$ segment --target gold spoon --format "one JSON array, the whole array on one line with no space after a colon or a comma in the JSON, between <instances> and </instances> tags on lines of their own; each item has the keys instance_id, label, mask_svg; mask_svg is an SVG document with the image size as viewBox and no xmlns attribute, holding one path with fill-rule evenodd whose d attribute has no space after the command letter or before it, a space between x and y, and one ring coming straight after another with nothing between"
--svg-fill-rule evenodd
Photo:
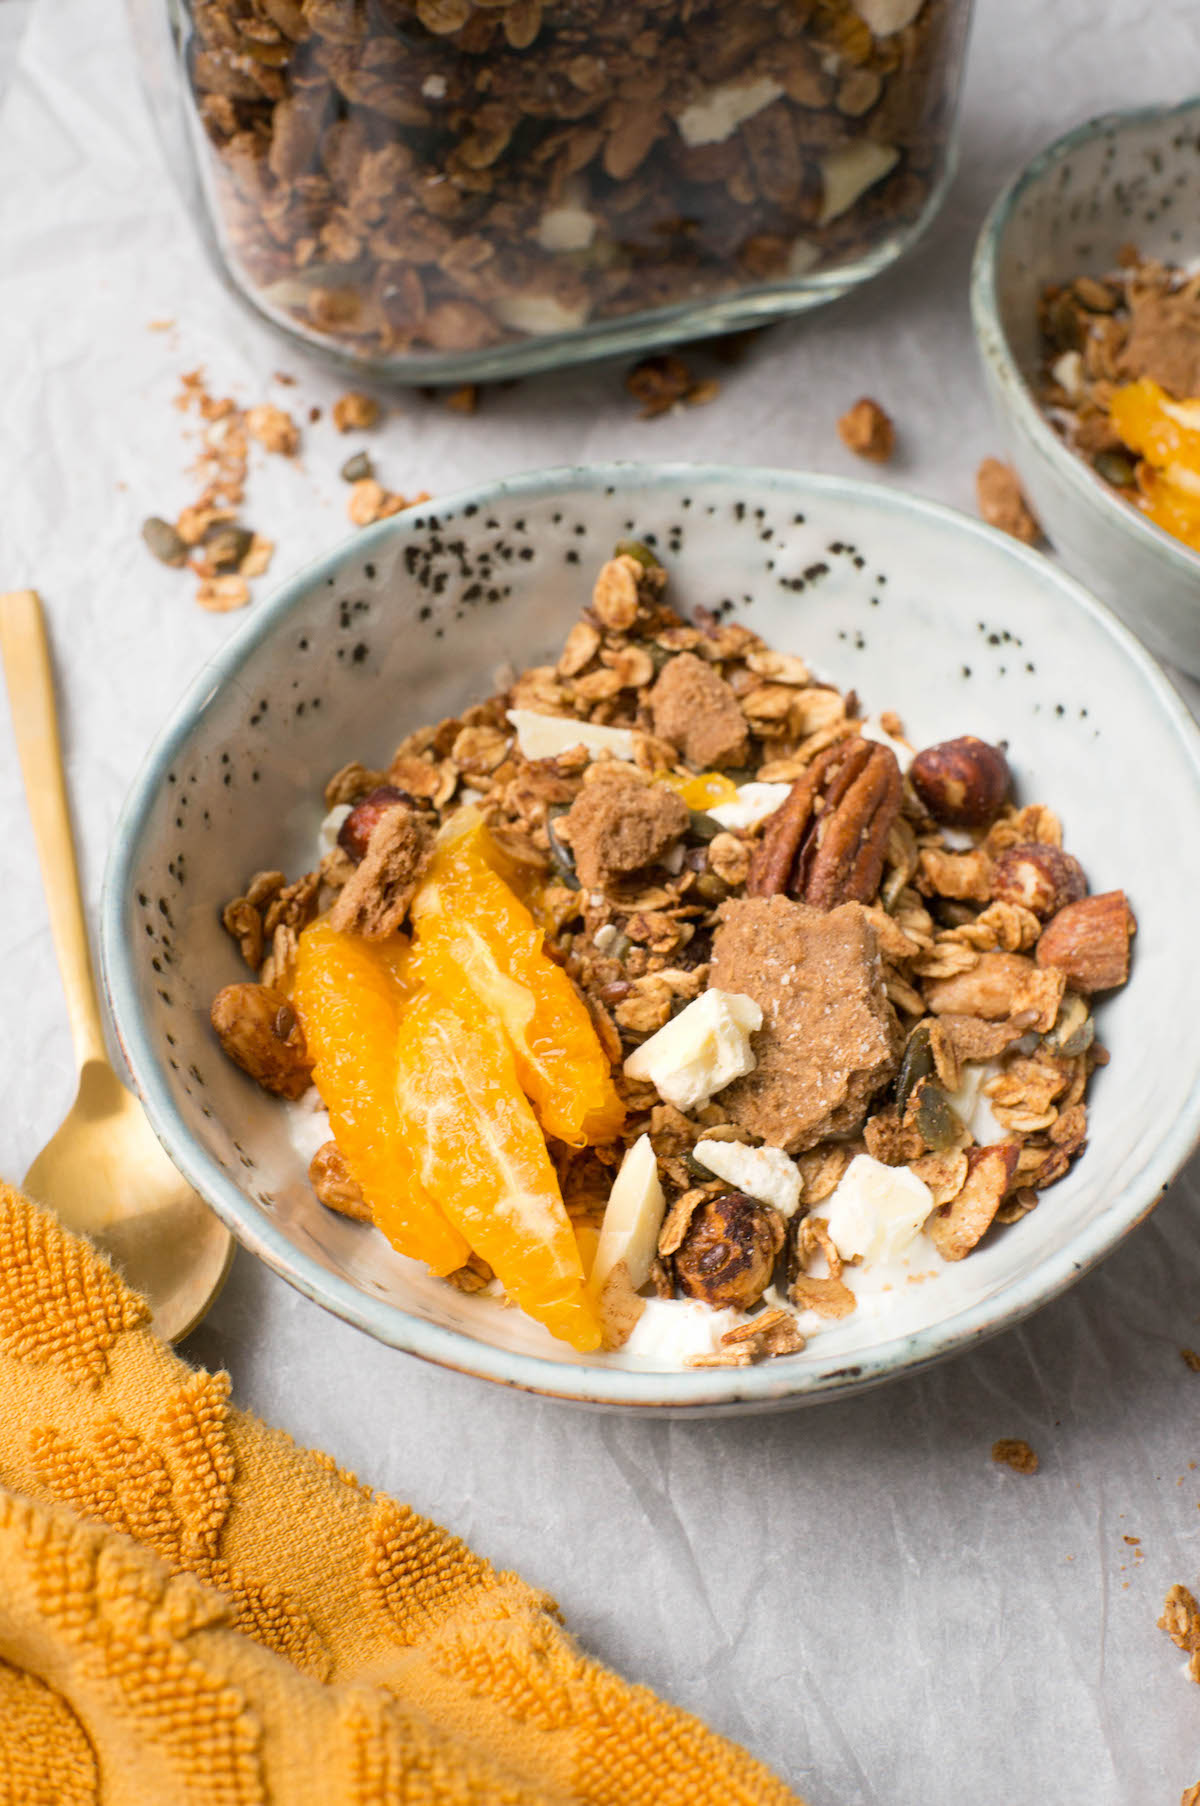
<instances>
[{"instance_id":1,"label":"gold spoon","mask_svg":"<svg viewBox=\"0 0 1200 1806\"><path fill-rule=\"evenodd\" d=\"M116 1262L130 1285L149 1299L156 1331L167 1340L177 1340L198 1323L219 1291L232 1260L233 1242L228 1230L178 1173L156 1138L140 1104L120 1080L108 1059L90 956L68 809L56 719L52 673L41 604L35 592L27 590L0 595L0 645L8 683L13 723L40 860L79 1074L78 1093L70 1113L28 1170L23 1187L72 1229L86 1234Z\"/></svg>"}]
</instances>

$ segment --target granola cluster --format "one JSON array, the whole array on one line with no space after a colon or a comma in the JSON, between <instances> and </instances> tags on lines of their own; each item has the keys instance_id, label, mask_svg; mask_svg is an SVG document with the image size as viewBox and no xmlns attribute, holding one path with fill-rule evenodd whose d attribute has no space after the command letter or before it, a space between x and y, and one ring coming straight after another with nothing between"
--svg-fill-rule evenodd
<instances>
[{"instance_id":1,"label":"granola cluster","mask_svg":"<svg viewBox=\"0 0 1200 1806\"><path fill-rule=\"evenodd\" d=\"M617 1167L640 1136L650 1137L665 1205L650 1282L658 1294L756 1314L702 1362L738 1365L803 1347L796 1311L838 1320L857 1308L847 1272L861 1257L831 1236L828 1207L853 1162L897 1174L941 1257L963 1259L993 1227L1029 1213L1086 1145L1088 1077L1108 1056L1095 1039L1093 997L1125 982L1134 922L1122 891L1094 894L1046 804L1014 805L1003 751L969 735L913 753L894 714L865 722L857 698L817 678L799 655L774 650L749 628L701 609L687 622L665 602L666 571L645 546L626 543L605 566L556 663L526 668L502 694L404 738L386 771L347 764L325 788L339 839L314 870L289 885L281 872L259 873L224 912L224 924L275 1003L252 1012L262 1078L281 1064L294 1085L294 1014L285 1006L297 933L321 911L362 934L393 934L431 853L436 830L467 802L482 813L507 875L545 930L547 948L584 997L628 1114L620 1140L593 1148L549 1143L567 1210L579 1230L600 1228ZM656 1039L700 1000L737 1007L754 1053L703 1084L689 1071L664 1076ZM344 1210L345 1173L313 1173L323 1201ZM254 1072L245 1036L228 1050Z\"/></svg>"},{"instance_id":2,"label":"granola cluster","mask_svg":"<svg viewBox=\"0 0 1200 1806\"><path fill-rule=\"evenodd\" d=\"M1118 267L1101 277L1084 273L1069 283L1049 285L1041 295L1038 314L1041 348L1038 400L1066 443L1092 466L1100 478L1131 502L1146 501L1153 487L1146 447L1136 441L1114 400L1127 384L1143 382L1153 385L1167 404L1195 403L1200 396L1200 275L1190 269L1142 258L1134 246L1123 248ZM1188 462L1187 430L1177 438L1176 456ZM1195 421L1186 419L1176 423L1195 432Z\"/></svg>"},{"instance_id":3,"label":"granola cluster","mask_svg":"<svg viewBox=\"0 0 1200 1806\"><path fill-rule=\"evenodd\" d=\"M257 300L310 332L371 356L466 352L790 279L855 260L918 219L942 167L967 7L958 0L691 0L352 0L191 0L186 69L212 159L223 250Z\"/></svg>"}]
</instances>

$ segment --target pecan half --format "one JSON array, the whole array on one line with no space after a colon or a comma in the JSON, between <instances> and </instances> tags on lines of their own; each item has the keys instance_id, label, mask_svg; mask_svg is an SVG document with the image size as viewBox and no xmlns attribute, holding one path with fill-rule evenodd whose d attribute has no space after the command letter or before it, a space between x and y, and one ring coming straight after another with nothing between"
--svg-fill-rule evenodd
<instances>
[{"instance_id":1,"label":"pecan half","mask_svg":"<svg viewBox=\"0 0 1200 1806\"><path fill-rule=\"evenodd\" d=\"M753 858L746 889L749 896L788 895L823 911L849 901L868 902L878 890L890 832L901 811L903 780L891 749L855 736L835 743L819 754L769 821Z\"/></svg>"}]
</instances>

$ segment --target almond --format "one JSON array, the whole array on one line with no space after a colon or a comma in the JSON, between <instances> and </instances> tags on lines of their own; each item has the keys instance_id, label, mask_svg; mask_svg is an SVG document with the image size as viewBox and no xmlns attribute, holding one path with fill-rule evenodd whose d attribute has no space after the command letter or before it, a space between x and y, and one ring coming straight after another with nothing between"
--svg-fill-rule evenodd
<instances>
[{"instance_id":1,"label":"almond","mask_svg":"<svg viewBox=\"0 0 1200 1806\"><path fill-rule=\"evenodd\" d=\"M1038 966L1063 971L1072 988L1086 994L1115 988L1125 983L1129 973L1129 941L1138 926L1122 890L1115 890L1069 903L1055 914L1040 938L1035 952Z\"/></svg>"}]
</instances>

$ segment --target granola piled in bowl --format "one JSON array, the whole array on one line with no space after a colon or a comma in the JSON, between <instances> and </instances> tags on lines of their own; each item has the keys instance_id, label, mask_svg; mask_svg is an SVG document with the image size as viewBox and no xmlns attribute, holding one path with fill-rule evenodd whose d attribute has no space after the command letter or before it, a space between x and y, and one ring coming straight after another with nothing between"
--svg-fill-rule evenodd
<instances>
[{"instance_id":1,"label":"granola piled in bowl","mask_svg":"<svg viewBox=\"0 0 1200 1806\"><path fill-rule=\"evenodd\" d=\"M323 1204L369 1221L460 1289L497 1292L578 1349L730 1367L801 1352L809 1334L963 1257L1029 1212L1085 1146L1087 1080L1107 1056L1095 1038L1094 999L1126 981L1134 920L1122 890L1093 894L1048 805L1013 803L1005 751L969 734L913 752L895 715L865 718L858 702L720 612L683 619L665 600L667 572L647 546L624 543L606 565L556 664L528 668L491 700L406 737L386 771L345 765L326 787L325 851L305 876L258 872L223 914L257 980L223 989L212 1018L227 1053L320 1129L310 1177Z\"/></svg>"},{"instance_id":2,"label":"granola piled in bowl","mask_svg":"<svg viewBox=\"0 0 1200 1806\"><path fill-rule=\"evenodd\" d=\"M1143 258L1132 245L1123 249L1119 266L1099 277L1083 273L1072 282L1046 286L1038 305L1041 359L1039 400L1054 427L1109 488L1191 549L1200 554L1200 274L1194 269Z\"/></svg>"}]
</instances>

